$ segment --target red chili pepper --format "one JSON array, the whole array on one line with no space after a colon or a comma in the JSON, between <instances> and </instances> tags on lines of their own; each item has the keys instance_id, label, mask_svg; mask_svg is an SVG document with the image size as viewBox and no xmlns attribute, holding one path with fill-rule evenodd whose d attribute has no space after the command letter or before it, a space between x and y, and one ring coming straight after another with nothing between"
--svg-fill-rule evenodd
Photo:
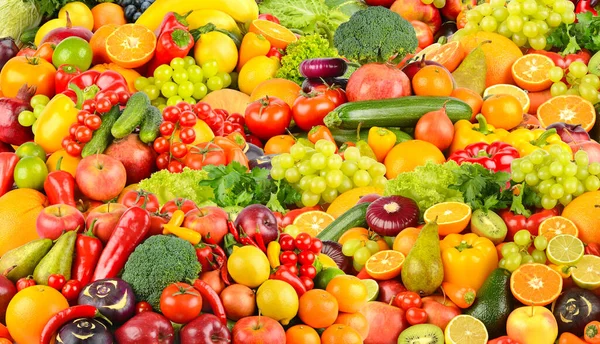
<instances>
[{"instance_id":1,"label":"red chili pepper","mask_svg":"<svg viewBox=\"0 0 600 344\"><path fill-rule=\"evenodd\" d=\"M213 270L214 261L213 250L208 246L200 242L195 248L197 258L200 263L202 268L202 272L212 271Z\"/></svg>"},{"instance_id":2,"label":"red chili pepper","mask_svg":"<svg viewBox=\"0 0 600 344\"><path fill-rule=\"evenodd\" d=\"M55 75L55 93L61 93L67 90L70 81L75 77L81 74L81 70L77 67L72 65L62 64L58 69Z\"/></svg>"},{"instance_id":3,"label":"red chili pepper","mask_svg":"<svg viewBox=\"0 0 600 344\"><path fill-rule=\"evenodd\" d=\"M531 216L527 217L524 215L516 214L509 209L499 210L499 214L506 224L508 229L508 233L505 241L513 241L514 235L517 232L522 229L526 229L532 233L532 235L537 235L539 226L546 219L551 217L560 215L560 208L556 207L548 210L546 209L537 209Z\"/></svg>"},{"instance_id":4,"label":"red chili pepper","mask_svg":"<svg viewBox=\"0 0 600 344\"><path fill-rule=\"evenodd\" d=\"M273 46L270 49L266 56L270 58L270 57L274 57L278 59L280 61L284 54L282 50L278 48Z\"/></svg>"},{"instance_id":5,"label":"red chili pepper","mask_svg":"<svg viewBox=\"0 0 600 344\"><path fill-rule=\"evenodd\" d=\"M591 255L600 256L600 243L595 243L591 242L593 243L587 243L586 247L585 248L585 254Z\"/></svg>"},{"instance_id":6,"label":"red chili pepper","mask_svg":"<svg viewBox=\"0 0 600 344\"><path fill-rule=\"evenodd\" d=\"M231 281L230 281L228 272L227 267L227 258L222 256L217 256L216 259L217 263L217 267L219 270L221 278L223 281L227 286L231 285Z\"/></svg>"},{"instance_id":7,"label":"red chili pepper","mask_svg":"<svg viewBox=\"0 0 600 344\"><path fill-rule=\"evenodd\" d=\"M174 58L178 57L182 58L187 56L194 44L194 39L187 29L179 28L175 28L167 31L162 31L157 40L155 54L149 64L146 75L153 75L155 69L163 64L167 64Z\"/></svg>"},{"instance_id":8,"label":"red chili pepper","mask_svg":"<svg viewBox=\"0 0 600 344\"><path fill-rule=\"evenodd\" d=\"M102 252L102 242L92 233L96 220L95 218L87 232L78 234L75 246L75 256L72 269L71 278L80 281L83 286L87 285L89 282Z\"/></svg>"},{"instance_id":9,"label":"red chili pepper","mask_svg":"<svg viewBox=\"0 0 600 344\"><path fill-rule=\"evenodd\" d=\"M175 12L169 12L164 16L163 20L160 25L155 32L155 36L159 37L162 33L170 30L177 29L183 29L187 30L189 25L187 21L187 17L193 12L191 11L181 15Z\"/></svg>"},{"instance_id":10,"label":"red chili pepper","mask_svg":"<svg viewBox=\"0 0 600 344\"><path fill-rule=\"evenodd\" d=\"M56 171L49 173L44 183L44 190L48 196L48 200L51 205L58 204L67 204L76 207L75 196L75 179L70 173L60 170L62 159L62 157L57 161Z\"/></svg>"},{"instance_id":11,"label":"red chili pepper","mask_svg":"<svg viewBox=\"0 0 600 344\"><path fill-rule=\"evenodd\" d=\"M56 332L65 324L70 321L80 318L90 318L101 317L110 323L106 318L102 317L95 306L87 305L79 305L75 306L72 306L57 313L50 318L42 330L40 337L40 344L50 344Z\"/></svg>"},{"instance_id":12,"label":"red chili pepper","mask_svg":"<svg viewBox=\"0 0 600 344\"><path fill-rule=\"evenodd\" d=\"M591 1L587 0L579 0L576 5L575 12L577 14L581 13L590 12L595 16L599 15L592 5Z\"/></svg>"},{"instance_id":13,"label":"red chili pepper","mask_svg":"<svg viewBox=\"0 0 600 344\"><path fill-rule=\"evenodd\" d=\"M218 294L205 282L199 279L198 279L193 282L193 287L200 292L204 299L208 301L214 313L225 326L227 325L227 319L224 307L222 302Z\"/></svg>"},{"instance_id":14,"label":"red chili pepper","mask_svg":"<svg viewBox=\"0 0 600 344\"><path fill-rule=\"evenodd\" d=\"M319 125L315 126L309 131L308 136L308 140L313 143L315 143L320 140L326 140L335 144L336 144L336 152L337 150L337 145L333 136L330 130L326 126L322 125Z\"/></svg>"},{"instance_id":15,"label":"red chili pepper","mask_svg":"<svg viewBox=\"0 0 600 344\"><path fill-rule=\"evenodd\" d=\"M581 49L578 53L574 54L569 54L565 56L561 54L554 52L543 50L539 50L529 49L528 53L542 54L552 59L555 65L564 69L568 68L571 63L575 61L581 61L587 65L591 59L591 55L589 51L585 49Z\"/></svg>"},{"instance_id":16,"label":"red chili pepper","mask_svg":"<svg viewBox=\"0 0 600 344\"><path fill-rule=\"evenodd\" d=\"M15 153L9 152L0 152L0 197L6 193L11 190L14 182L14 172L16 165L19 161L19 157Z\"/></svg>"},{"instance_id":17,"label":"red chili pepper","mask_svg":"<svg viewBox=\"0 0 600 344\"><path fill-rule=\"evenodd\" d=\"M111 70L100 72L93 70L88 70L78 75L70 80L69 85L73 84L81 89L84 95L84 100L102 96L103 93L107 91L113 91L117 93L125 92L129 92L128 84L124 77L120 74ZM74 90L68 89L61 93L69 96L77 104L77 96Z\"/></svg>"},{"instance_id":18,"label":"red chili pepper","mask_svg":"<svg viewBox=\"0 0 600 344\"><path fill-rule=\"evenodd\" d=\"M267 249L265 244L264 239L261 233L259 228L257 228L255 234L255 241L258 247L265 253L267 252Z\"/></svg>"},{"instance_id":19,"label":"red chili pepper","mask_svg":"<svg viewBox=\"0 0 600 344\"><path fill-rule=\"evenodd\" d=\"M124 212L100 256L99 260L93 275L91 281L95 281L101 279L116 277L119 272L124 266L130 255L137 246L146 236L150 228L151 222L150 215L146 210L139 207L132 207Z\"/></svg>"},{"instance_id":20,"label":"red chili pepper","mask_svg":"<svg viewBox=\"0 0 600 344\"><path fill-rule=\"evenodd\" d=\"M512 160L521 157L515 148L508 144L500 141L497 141L490 144L483 142L474 143L467 146L464 150L460 150L453 153L448 159L455 161L459 164L466 162L469 163L476 163L481 165L488 169L496 172L500 171L509 172Z\"/></svg>"},{"instance_id":21,"label":"red chili pepper","mask_svg":"<svg viewBox=\"0 0 600 344\"><path fill-rule=\"evenodd\" d=\"M299 297L303 295L306 291L306 287L302 281L299 277L293 274L286 268L280 266L277 270L273 276L273 279L280 280L285 282L291 285L297 293Z\"/></svg>"},{"instance_id":22,"label":"red chili pepper","mask_svg":"<svg viewBox=\"0 0 600 344\"><path fill-rule=\"evenodd\" d=\"M235 240L239 242L240 241L240 237L239 233L237 229L232 221L228 221L227 223L229 232L230 233L233 235Z\"/></svg>"}]
</instances>

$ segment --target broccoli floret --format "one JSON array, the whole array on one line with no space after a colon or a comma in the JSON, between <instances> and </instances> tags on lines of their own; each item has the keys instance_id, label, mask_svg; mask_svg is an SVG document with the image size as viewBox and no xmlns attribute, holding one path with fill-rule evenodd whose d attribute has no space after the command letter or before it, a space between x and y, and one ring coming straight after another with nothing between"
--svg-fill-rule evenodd
<instances>
[{"instance_id":1,"label":"broccoli floret","mask_svg":"<svg viewBox=\"0 0 600 344\"><path fill-rule=\"evenodd\" d=\"M373 62L383 63L388 61L392 58L399 61L409 53L413 53L418 46L418 42L415 31L411 24L395 12L383 7L375 6L356 12L348 22L341 24L334 34L334 45L340 55L362 64Z\"/></svg>"},{"instance_id":2,"label":"broccoli floret","mask_svg":"<svg viewBox=\"0 0 600 344\"><path fill-rule=\"evenodd\" d=\"M159 310L159 301L162 291L170 284L176 282L187 282L191 279L196 279L201 270L194 248L189 242L174 236L154 235L146 240L136 248L127 261L123 270L122 279L129 283L133 289L137 300L149 302L155 310Z\"/></svg>"}]
</instances>

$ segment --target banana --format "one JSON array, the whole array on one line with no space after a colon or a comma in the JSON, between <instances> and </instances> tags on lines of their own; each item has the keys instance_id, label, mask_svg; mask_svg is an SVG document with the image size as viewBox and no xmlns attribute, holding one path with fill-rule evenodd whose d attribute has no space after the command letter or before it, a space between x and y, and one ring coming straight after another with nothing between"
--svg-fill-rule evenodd
<instances>
[{"instance_id":1,"label":"banana","mask_svg":"<svg viewBox=\"0 0 600 344\"><path fill-rule=\"evenodd\" d=\"M196 10L191 13L186 19L189 25L190 30L198 28L210 23L214 24L217 28L225 30L230 32L238 36L242 35L241 34L240 30L235 20L231 16L224 12L218 10L206 9L201 10Z\"/></svg>"},{"instance_id":2,"label":"banana","mask_svg":"<svg viewBox=\"0 0 600 344\"><path fill-rule=\"evenodd\" d=\"M219 10L231 16L236 21L242 23L249 22L258 18L258 6L255 0L156 0L140 17L135 24L143 25L153 31L160 25L166 13L171 12L175 12L180 14L184 14L190 11L205 9Z\"/></svg>"}]
</instances>

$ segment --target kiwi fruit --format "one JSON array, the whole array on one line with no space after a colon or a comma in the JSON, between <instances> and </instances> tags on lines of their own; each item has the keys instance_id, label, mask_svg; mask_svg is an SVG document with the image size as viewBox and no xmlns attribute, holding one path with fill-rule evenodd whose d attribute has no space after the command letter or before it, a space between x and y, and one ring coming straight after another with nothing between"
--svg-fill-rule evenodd
<instances>
[{"instance_id":1,"label":"kiwi fruit","mask_svg":"<svg viewBox=\"0 0 600 344\"><path fill-rule=\"evenodd\" d=\"M418 324L420 325L415 325L408 328L401 333L398 339L398 344L444 344L444 334L442 330L438 327L434 325L428 324Z\"/></svg>"},{"instance_id":2,"label":"kiwi fruit","mask_svg":"<svg viewBox=\"0 0 600 344\"><path fill-rule=\"evenodd\" d=\"M491 210L485 211L479 209L472 212L471 223L471 231L480 236L488 238L496 245L497 245L503 242L508 232L507 226L501 217Z\"/></svg>"}]
</instances>

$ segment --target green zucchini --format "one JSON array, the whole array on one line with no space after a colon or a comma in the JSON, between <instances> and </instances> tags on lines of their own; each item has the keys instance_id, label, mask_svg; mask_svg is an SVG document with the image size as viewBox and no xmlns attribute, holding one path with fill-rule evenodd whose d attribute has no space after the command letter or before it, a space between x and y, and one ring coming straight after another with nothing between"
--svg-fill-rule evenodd
<instances>
[{"instance_id":1,"label":"green zucchini","mask_svg":"<svg viewBox=\"0 0 600 344\"><path fill-rule=\"evenodd\" d=\"M113 138L111 134L111 129L119 117L121 113L119 106L115 105L106 113L102 117L102 122L100 126L93 134L92 138L83 148L81 154L84 158L91 155L103 153L111 142Z\"/></svg>"},{"instance_id":2,"label":"green zucchini","mask_svg":"<svg viewBox=\"0 0 600 344\"><path fill-rule=\"evenodd\" d=\"M126 136L133 132L142 122L147 110L150 106L150 101L147 95L142 92L135 92L129 99L123 112L111 129L112 136L118 139Z\"/></svg>"},{"instance_id":3,"label":"green zucchini","mask_svg":"<svg viewBox=\"0 0 600 344\"><path fill-rule=\"evenodd\" d=\"M366 227L366 212L370 203L360 203L351 208L336 219L318 234L317 237L322 240L328 240L337 241L348 229L356 227Z\"/></svg>"},{"instance_id":4,"label":"green zucchini","mask_svg":"<svg viewBox=\"0 0 600 344\"><path fill-rule=\"evenodd\" d=\"M369 128L374 126L385 127L414 127L423 114L441 109L445 103L448 116L453 123L461 119L470 120L472 112L471 107L466 103L456 98L444 97L408 96L400 98L354 102L342 104L324 118L325 125L330 128L349 129L356 129L360 123L362 128Z\"/></svg>"},{"instance_id":5,"label":"green zucchini","mask_svg":"<svg viewBox=\"0 0 600 344\"><path fill-rule=\"evenodd\" d=\"M158 108L154 106L150 106L147 111L143 119L142 123L140 127L139 137L142 142L147 143L151 143L158 137L159 133L159 127L163 120L161 112Z\"/></svg>"},{"instance_id":6,"label":"green zucchini","mask_svg":"<svg viewBox=\"0 0 600 344\"><path fill-rule=\"evenodd\" d=\"M330 130L335 140L338 144L342 144L346 142L357 142L357 135L356 130L335 129L330 129ZM396 136L396 143L399 143L413 139L413 137L400 129L401 128L385 128L393 132ZM366 141L368 140L368 134L369 130L365 129L360 131L360 139Z\"/></svg>"}]
</instances>

